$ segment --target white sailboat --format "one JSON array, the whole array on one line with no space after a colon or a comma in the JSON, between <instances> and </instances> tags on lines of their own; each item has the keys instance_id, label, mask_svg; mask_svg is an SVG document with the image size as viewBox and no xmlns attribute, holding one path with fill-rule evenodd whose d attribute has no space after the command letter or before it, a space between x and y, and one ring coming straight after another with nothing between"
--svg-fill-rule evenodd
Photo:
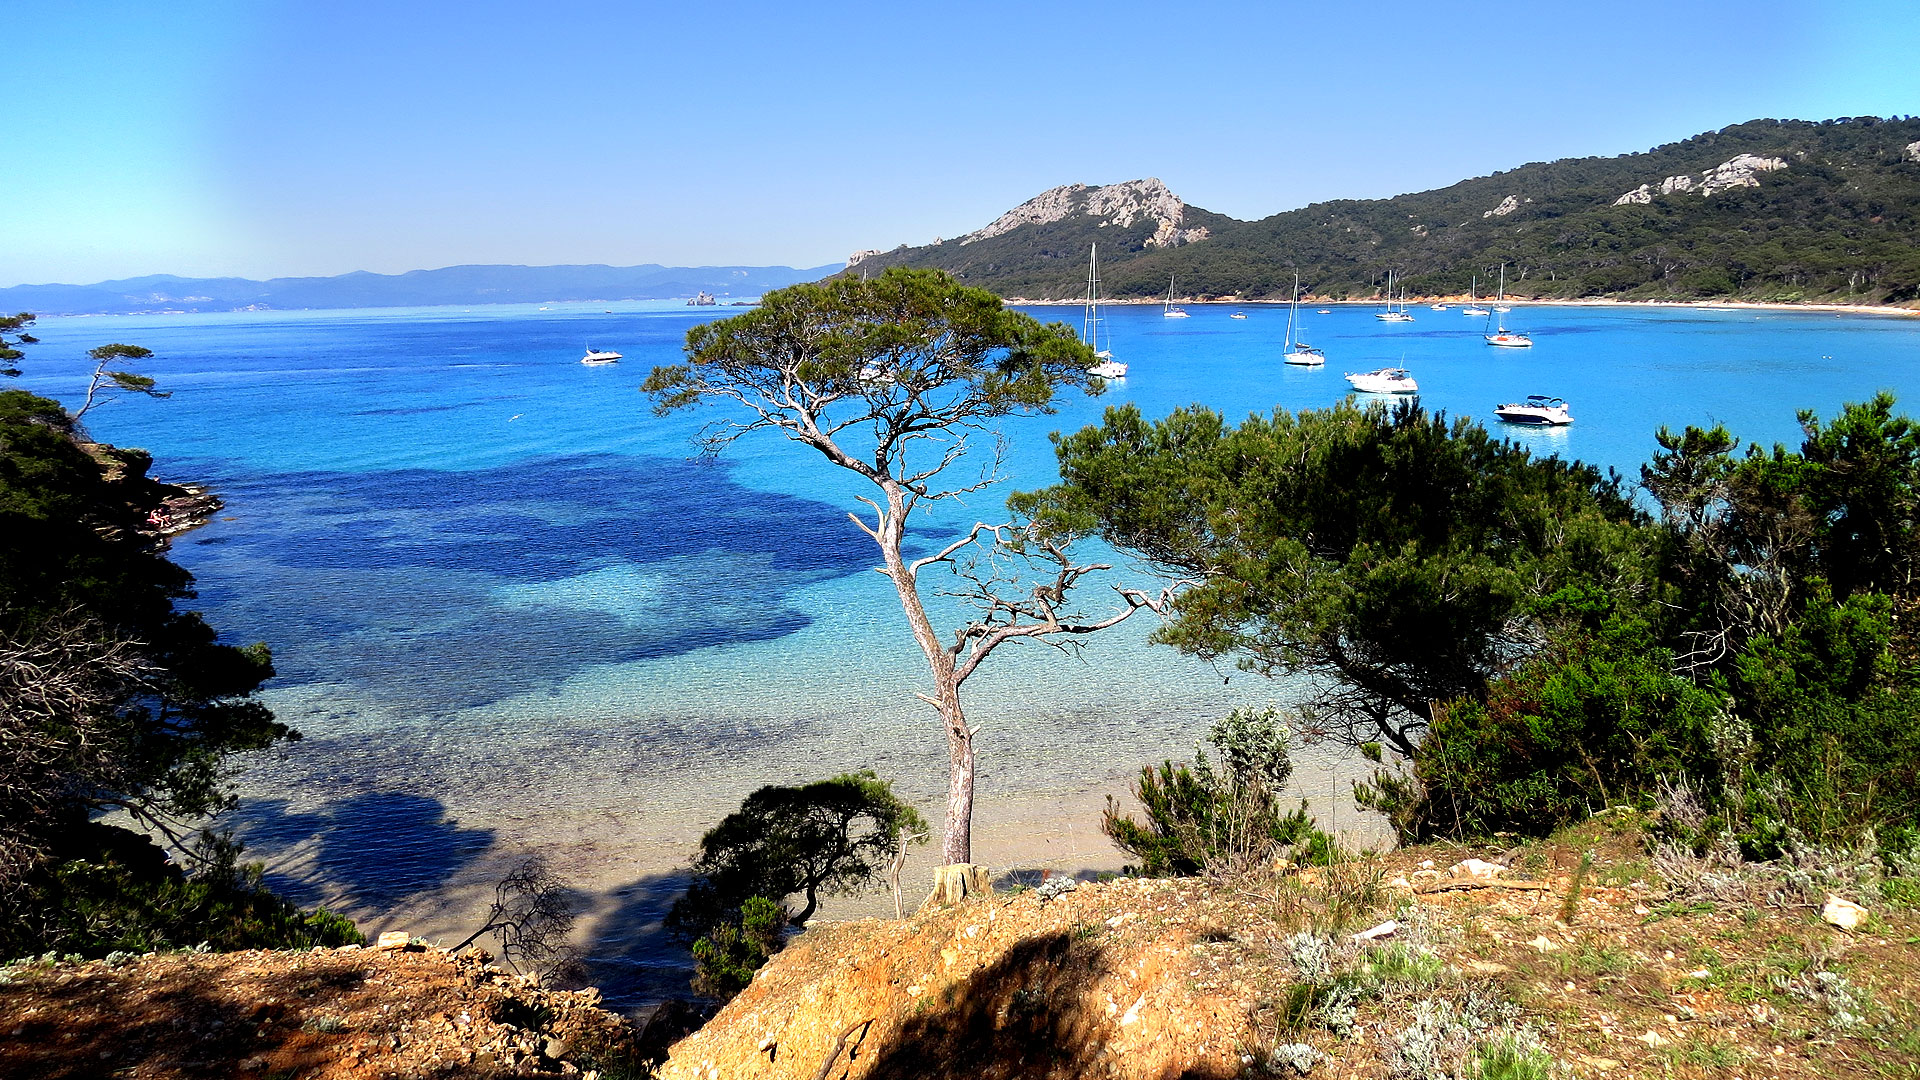
<instances>
[{"instance_id":1,"label":"white sailboat","mask_svg":"<svg viewBox=\"0 0 1920 1080\"><path fill-rule=\"evenodd\" d=\"M1099 280L1097 274L1097 243L1091 246L1087 299L1083 311L1083 327L1082 338L1095 352L1095 356L1100 362L1089 370L1090 374L1103 379L1121 379L1127 375L1128 366L1113 359L1111 350L1099 350L1097 339L1099 317L1097 308L1098 302Z\"/></svg>"},{"instance_id":2,"label":"white sailboat","mask_svg":"<svg viewBox=\"0 0 1920 1080\"><path fill-rule=\"evenodd\" d=\"M1487 344L1500 347L1515 348L1524 348L1533 346L1531 338L1523 334L1511 331L1506 327L1503 316L1498 321L1496 332L1482 335ZM1500 297L1504 299L1504 264L1501 266ZM1495 311L1505 313L1511 309L1496 303Z\"/></svg>"},{"instance_id":3,"label":"white sailboat","mask_svg":"<svg viewBox=\"0 0 1920 1080\"><path fill-rule=\"evenodd\" d=\"M1386 293L1387 308L1385 312L1374 314L1377 319L1390 322L1412 322L1414 318L1403 310L1395 310L1393 304L1393 273L1389 270Z\"/></svg>"},{"instance_id":4,"label":"white sailboat","mask_svg":"<svg viewBox=\"0 0 1920 1080\"><path fill-rule=\"evenodd\" d=\"M1168 297L1163 308L1163 317L1170 318L1189 318L1189 313L1182 308L1173 304L1174 286L1174 276L1170 274Z\"/></svg>"},{"instance_id":5,"label":"white sailboat","mask_svg":"<svg viewBox=\"0 0 1920 1080\"><path fill-rule=\"evenodd\" d=\"M1470 277L1470 299L1469 304L1461 313L1466 316L1484 317L1490 313L1478 305L1476 293L1477 289L1477 276Z\"/></svg>"},{"instance_id":6,"label":"white sailboat","mask_svg":"<svg viewBox=\"0 0 1920 1080\"><path fill-rule=\"evenodd\" d=\"M1296 337L1296 333L1299 326L1298 311L1298 275L1295 274L1290 304L1283 359L1286 364L1307 367L1323 366L1326 358L1321 350Z\"/></svg>"}]
</instances>

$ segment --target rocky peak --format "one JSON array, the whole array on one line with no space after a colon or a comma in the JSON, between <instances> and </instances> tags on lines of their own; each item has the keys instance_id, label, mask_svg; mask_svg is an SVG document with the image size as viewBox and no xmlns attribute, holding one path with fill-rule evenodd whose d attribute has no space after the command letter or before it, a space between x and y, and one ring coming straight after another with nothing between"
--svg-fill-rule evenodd
<instances>
[{"instance_id":1,"label":"rocky peak","mask_svg":"<svg viewBox=\"0 0 1920 1080\"><path fill-rule=\"evenodd\" d=\"M1072 184L1055 187L1015 207L984 228L959 238L962 245L997 237L1025 225L1054 223L1078 216L1096 219L1098 226L1130 227L1144 218L1156 222L1156 233L1146 241L1148 246L1175 246L1208 237L1207 228L1181 228L1187 205L1155 177L1102 186Z\"/></svg>"},{"instance_id":2,"label":"rocky peak","mask_svg":"<svg viewBox=\"0 0 1920 1080\"><path fill-rule=\"evenodd\" d=\"M1907 160L1915 162L1920 162L1920 140L1906 145L1905 150L1905 156Z\"/></svg>"}]
</instances>

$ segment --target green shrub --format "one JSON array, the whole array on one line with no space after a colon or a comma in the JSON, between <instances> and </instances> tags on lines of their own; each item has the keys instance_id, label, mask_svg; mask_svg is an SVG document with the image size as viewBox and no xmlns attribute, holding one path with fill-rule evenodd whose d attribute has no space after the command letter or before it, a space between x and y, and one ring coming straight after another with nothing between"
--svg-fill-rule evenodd
<instances>
[{"instance_id":1,"label":"green shrub","mask_svg":"<svg viewBox=\"0 0 1920 1080\"><path fill-rule=\"evenodd\" d=\"M1187 876L1201 873L1232 874L1262 866L1289 849L1299 861L1323 865L1335 855L1333 838L1316 828L1303 803L1294 811L1280 811L1278 793L1293 771L1287 747L1288 731L1274 709L1235 711L1214 726L1207 738L1222 760L1217 769L1201 746L1191 765L1170 762L1142 769L1134 791L1146 816L1142 822L1126 814L1110 796L1102 828L1117 846L1139 859L1138 871L1149 876Z\"/></svg>"},{"instance_id":2,"label":"green shrub","mask_svg":"<svg viewBox=\"0 0 1920 1080\"><path fill-rule=\"evenodd\" d=\"M209 862L193 875L184 872L143 836L97 823L86 830L94 849L57 862L26 879L27 897L16 899L16 910L29 914L0 925L0 955L19 956L50 950L99 958L112 953L140 953L201 946L217 951L263 948L297 948L364 943L365 939L346 918L323 910L304 911L264 889L259 864L237 865L238 847L214 837L207 845Z\"/></svg>"},{"instance_id":3,"label":"green shrub","mask_svg":"<svg viewBox=\"0 0 1920 1080\"><path fill-rule=\"evenodd\" d=\"M750 983L754 975L783 944L783 934L788 922L788 913L781 905L764 897L749 897L742 903L738 920L718 923L691 946L696 968L692 986L695 994L725 1002L735 996Z\"/></svg>"}]
</instances>

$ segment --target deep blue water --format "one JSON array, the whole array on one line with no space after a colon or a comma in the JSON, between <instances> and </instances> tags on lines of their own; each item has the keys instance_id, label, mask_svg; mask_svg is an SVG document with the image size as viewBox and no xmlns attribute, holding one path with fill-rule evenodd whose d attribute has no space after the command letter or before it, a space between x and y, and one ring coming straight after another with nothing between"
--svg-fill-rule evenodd
<instances>
[{"instance_id":1,"label":"deep blue water","mask_svg":"<svg viewBox=\"0 0 1920 1080\"><path fill-rule=\"evenodd\" d=\"M44 323L18 386L77 401L86 348L120 340L156 350L145 366L174 397L115 401L86 418L97 438L152 450L160 477L211 483L228 501L220 520L182 539L173 553L199 579L199 606L230 640L270 642L279 672L268 698L308 739L257 757L242 782L241 834L299 899L454 930L515 852L545 849L572 868L606 911L596 939L633 969L664 954L642 941L686 845L751 787L873 766L933 810L944 778L944 754L913 695L922 670L869 541L845 519L859 485L799 446L771 436L740 442L718 460L698 459L689 439L708 416L653 417L636 387L652 364L674 361L689 325L730 313L648 303L478 309L53 319ZM1048 432L1095 422L1104 403L1134 401L1151 417L1197 402L1228 414L1325 406L1346 394L1341 372L1404 364L1419 378L1425 406L1489 421L1494 404L1537 392L1567 397L1578 421L1569 429L1508 431L1534 448L1636 473L1661 425L1724 423L1745 440L1795 440L1800 407L1830 414L1881 389L1910 393L1920 372L1920 319L1642 308L1517 308L1510 320L1538 343L1524 352L1485 347L1479 319L1416 308L1414 324L1381 324L1365 308L1306 315L1306 333L1331 359L1322 371L1280 365L1283 309L1200 307L1178 322L1145 305L1106 310L1111 345L1133 371L1101 401L1067 400L1056 415L1007 422L1013 487L1052 479ZM1226 707L1284 696L1284 688L1199 665L1145 644L1139 619L1065 659L1043 649L1004 655L968 687L983 734L981 822L1019 794L1122 789L1125 771L1185 748ZM987 492L914 521L929 543L996 515L1003 494ZM624 352L622 364L593 370L576 363L586 345ZM1077 308L1034 311L1078 325Z\"/></svg>"}]
</instances>

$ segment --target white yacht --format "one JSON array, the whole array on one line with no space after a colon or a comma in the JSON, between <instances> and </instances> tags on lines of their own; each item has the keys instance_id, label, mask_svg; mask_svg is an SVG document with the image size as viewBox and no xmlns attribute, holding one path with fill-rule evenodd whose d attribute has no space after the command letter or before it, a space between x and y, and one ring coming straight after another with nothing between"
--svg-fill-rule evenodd
<instances>
[{"instance_id":1,"label":"white yacht","mask_svg":"<svg viewBox=\"0 0 1920 1080\"><path fill-rule=\"evenodd\" d=\"M1098 302L1099 280L1097 274L1097 243L1091 246L1087 297L1083 311L1083 324L1082 339L1094 350L1098 363L1088 371L1091 375L1108 380L1125 378L1128 371L1128 366L1113 359L1112 350L1101 350L1097 343L1098 323Z\"/></svg>"},{"instance_id":2,"label":"white yacht","mask_svg":"<svg viewBox=\"0 0 1920 1080\"><path fill-rule=\"evenodd\" d=\"M1346 373L1345 377L1354 390L1365 393L1396 395L1418 393L1418 385L1406 368L1383 368L1363 373Z\"/></svg>"},{"instance_id":3,"label":"white yacht","mask_svg":"<svg viewBox=\"0 0 1920 1080\"><path fill-rule=\"evenodd\" d=\"M1236 311L1229 316L1230 319L1239 320L1245 320L1247 317L1245 313Z\"/></svg>"},{"instance_id":4,"label":"white yacht","mask_svg":"<svg viewBox=\"0 0 1920 1080\"><path fill-rule=\"evenodd\" d=\"M1376 319L1391 322L1413 322L1413 317L1403 310L1396 311L1393 305L1393 273L1389 270L1386 291L1387 308L1385 312L1375 314Z\"/></svg>"},{"instance_id":5,"label":"white yacht","mask_svg":"<svg viewBox=\"0 0 1920 1080\"><path fill-rule=\"evenodd\" d=\"M1170 275L1168 296L1163 309L1163 317L1170 318L1188 318L1190 314L1181 307L1173 304L1174 286L1174 277Z\"/></svg>"},{"instance_id":6,"label":"white yacht","mask_svg":"<svg viewBox=\"0 0 1920 1080\"><path fill-rule=\"evenodd\" d=\"M584 357L580 362L585 365L592 366L601 366L615 363L622 359L622 354L614 351L597 351L588 346Z\"/></svg>"},{"instance_id":7,"label":"white yacht","mask_svg":"<svg viewBox=\"0 0 1920 1080\"><path fill-rule=\"evenodd\" d=\"M1561 426L1571 424L1573 420L1569 407L1561 398L1538 395L1530 395L1524 402L1503 404L1496 407L1495 414L1501 421L1514 424L1541 426Z\"/></svg>"},{"instance_id":8,"label":"white yacht","mask_svg":"<svg viewBox=\"0 0 1920 1080\"><path fill-rule=\"evenodd\" d=\"M1496 304L1494 311L1501 313L1495 332L1482 335L1488 345L1510 348L1524 348L1531 347L1533 343L1530 337L1510 330L1505 326L1504 315L1511 308ZM1500 297L1504 297L1504 263L1501 269Z\"/></svg>"},{"instance_id":9,"label":"white yacht","mask_svg":"<svg viewBox=\"0 0 1920 1080\"><path fill-rule=\"evenodd\" d=\"M1292 298L1290 302L1283 357L1285 364L1306 367L1317 367L1325 365L1325 356L1321 350L1296 337L1299 326L1298 309L1298 275L1295 273Z\"/></svg>"},{"instance_id":10,"label":"white yacht","mask_svg":"<svg viewBox=\"0 0 1920 1080\"><path fill-rule=\"evenodd\" d=\"M1472 277L1470 281L1470 298L1469 303L1462 311L1463 315L1471 317L1485 317L1490 314L1487 310L1479 306L1477 302L1477 277Z\"/></svg>"}]
</instances>

